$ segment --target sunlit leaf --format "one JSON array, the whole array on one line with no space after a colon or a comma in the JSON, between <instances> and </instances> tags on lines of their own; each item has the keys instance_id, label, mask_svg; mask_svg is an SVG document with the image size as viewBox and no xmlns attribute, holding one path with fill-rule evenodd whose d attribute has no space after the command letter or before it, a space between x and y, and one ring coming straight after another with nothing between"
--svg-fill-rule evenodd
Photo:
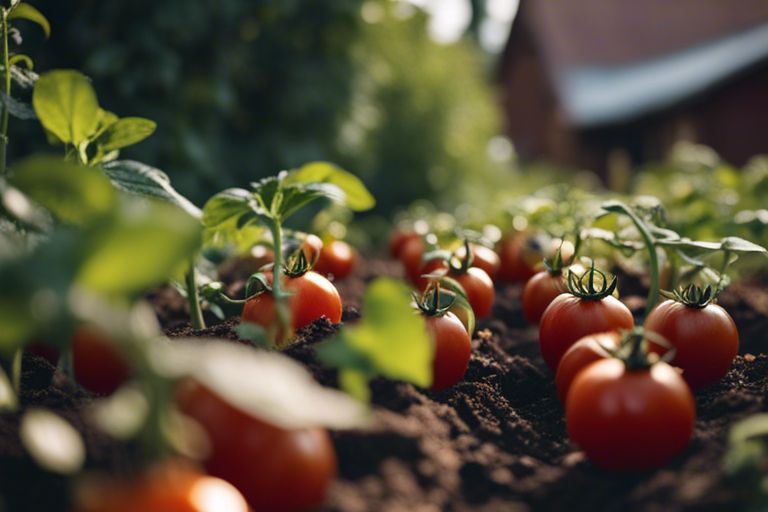
<instances>
[{"instance_id":1,"label":"sunlit leaf","mask_svg":"<svg viewBox=\"0 0 768 512\"><path fill-rule=\"evenodd\" d=\"M65 420L52 412L38 408L29 408L22 418L20 428L20 437L23 445L37 463L46 470L62 474L71 474L77 472L82 466L85 460L85 446L79 433Z\"/></svg>"},{"instance_id":2,"label":"sunlit leaf","mask_svg":"<svg viewBox=\"0 0 768 512\"><path fill-rule=\"evenodd\" d=\"M303 366L281 354L258 350L224 340L177 339L164 342L160 340L150 346L151 361L157 372L168 378L192 377L240 410L273 424L285 428L300 428L318 426L333 428L354 428L366 425L368 421L368 409L342 392L318 385Z\"/></svg>"},{"instance_id":3,"label":"sunlit leaf","mask_svg":"<svg viewBox=\"0 0 768 512\"><path fill-rule=\"evenodd\" d=\"M43 30L46 38L50 37L51 27L50 29L50 24L44 15L37 9L31 5L26 3L18 3L13 7L8 15L8 20L20 19L24 19L32 22L40 26Z\"/></svg>"},{"instance_id":4,"label":"sunlit leaf","mask_svg":"<svg viewBox=\"0 0 768 512\"><path fill-rule=\"evenodd\" d=\"M327 162L311 162L289 173L284 181L284 185L305 184L330 184L337 188L340 192L335 199L355 211L363 211L375 207L375 200L360 179L339 167Z\"/></svg>"},{"instance_id":5,"label":"sunlit leaf","mask_svg":"<svg viewBox=\"0 0 768 512\"><path fill-rule=\"evenodd\" d=\"M742 252L763 253L767 252L765 248L742 238L732 236L721 239L722 250L734 252Z\"/></svg>"},{"instance_id":6,"label":"sunlit leaf","mask_svg":"<svg viewBox=\"0 0 768 512\"><path fill-rule=\"evenodd\" d=\"M31 199L51 212L55 217L64 222L78 225L100 217L111 211L116 195L113 187L99 170L64 161L59 157L37 155L24 159L13 166L10 182Z\"/></svg>"},{"instance_id":7,"label":"sunlit leaf","mask_svg":"<svg viewBox=\"0 0 768 512\"><path fill-rule=\"evenodd\" d=\"M160 170L139 162L128 160L120 160L103 165L103 170L115 186L119 189L127 192L157 199L174 204L196 218L202 218L202 211L173 188L167 175Z\"/></svg>"},{"instance_id":8,"label":"sunlit leaf","mask_svg":"<svg viewBox=\"0 0 768 512\"><path fill-rule=\"evenodd\" d=\"M156 122L147 119L135 117L122 118L111 124L102 132L96 140L96 143L104 153L116 150L133 145L143 140L151 135L156 130Z\"/></svg>"},{"instance_id":9,"label":"sunlit leaf","mask_svg":"<svg viewBox=\"0 0 768 512\"><path fill-rule=\"evenodd\" d=\"M78 145L88 139L96 131L99 120L99 107L95 92L88 78L80 72L73 70L56 70L42 74L36 82L33 93L33 107L44 128L52 133L63 142Z\"/></svg>"}]
</instances>

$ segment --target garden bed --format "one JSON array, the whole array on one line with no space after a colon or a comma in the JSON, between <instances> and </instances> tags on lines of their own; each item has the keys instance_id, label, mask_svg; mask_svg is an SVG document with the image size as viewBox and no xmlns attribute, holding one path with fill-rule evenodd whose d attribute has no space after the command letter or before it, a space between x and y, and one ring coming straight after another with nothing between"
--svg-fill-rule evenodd
<instances>
[{"instance_id":1,"label":"garden bed","mask_svg":"<svg viewBox=\"0 0 768 512\"><path fill-rule=\"evenodd\" d=\"M406 384L383 380L373 381L374 423L367 431L336 432L333 437L339 461L339 477L332 487L323 510L349 512L379 510L437 511L442 510L718 510L739 508L740 498L721 471L729 426L746 415L767 410L768 374L767 338L761 334L768 325L768 294L755 284L739 284L724 293L720 302L730 310L741 330L741 354L724 380L696 394L698 419L691 444L672 464L648 474L620 475L595 469L567 439L561 406L556 396L552 376L539 355L536 330L523 325L519 299L520 285L502 285L498 290L493 317L480 321L473 342L473 355L464 381L444 392L434 393ZM82 411L93 397L70 383L42 359L26 356L21 400L24 406L44 406L59 412L83 432L89 454L88 466L118 472L128 471L133 463L131 450L86 427ZM39 471L23 452L18 439L18 413L0 418L0 491L6 498L8 510L65 510L67 480ZM167 288L152 295L152 300L169 336L209 336L236 340L236 318L197 332L184 325L183 302ZM334 385L335 373L315 361L313 345L333 334L336 328L322 319L299 333L299 341L285 352L305 364L322 384ZM399 266L394 262L374 259L338 285L345 302L345 321L357 319L364 284L377 275L399 275ZM623 299L635 309L642 309L643 299L630 295Z\"/></svg>"}]
</instances>

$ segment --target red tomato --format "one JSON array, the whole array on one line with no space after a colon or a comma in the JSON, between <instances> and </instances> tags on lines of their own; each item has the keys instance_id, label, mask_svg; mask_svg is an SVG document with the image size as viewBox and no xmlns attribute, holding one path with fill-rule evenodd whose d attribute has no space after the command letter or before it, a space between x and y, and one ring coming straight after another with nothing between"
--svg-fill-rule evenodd
<instances>
[{"instance_id":1,"label":"red tomato","mask_svg":"<svg viewBox=\"0 0 768 512\"><path fill-rule=\"evenodd\" d=\"M399 258L401 249L404 247L407 242L416 239L421 239L421 235L413 231L399 230L393 233L388 244L389 252L392 257Z\"/></svg>"},{"instance_id":2,"label":"red tomato","mask_svg":"<svg viewBox=\"0 0 768 512\"><path fill-rule=\"evenodd\" d=\"M539 334L540 348L546 364L555 372L561 358L571 345L584 336L597 333L623 329L631 329L634 325L634 319L629 309L617 299L610 295L600 300L588 300L567 293L557 296L543 313L540 324Z\"/></svg>"},{"instance_id":3,"label":"red tomato","mask_svg":"<svg viewBox=\"0 0 768 512\"><path fill-rule=\"evenodd\" d=\"M495 277L499 269L500 263L500 259L498 254L494 250L479 244L470 244L470 250L473 257L472 266L480 268L486 272L491 279ZM463 246L456 251L457 256L460 258L464 258L465 251Z\"/></svg>"},{"instance_id":4,"label":"red tomato","mask_svg":"<svg viewBox=\"0 0 768 512\"><path fill-rule=\"evenodd\" d=\"M467 368L471 353L471 341L465 327L454 314L449 312L441 316L426 317L426 326L435 347L435 352L433 362L433 380L432 389L438 391L444 390L458 382L462 379Z\"/></svg>"},{"instance_id":5,"label":"red tomato","mask_svg":"<svg viewBox=\"0 0 768 512\"><path fill-rule=\"evenodd\" d=\"M526 236L523 234L519 234L513 237L504 239L499 243L498 251L500 263L496 278L503 282L524 282L531 278L536 272L535 265L528 261L525 248L526 242Z\"/></svg>"},{"instance_id":6,"label":"red tomato","mask_svg":"<svg viewBox=\"0 0 768 512\"><path fill-rule=\"evenodd\" d=\"M403 266L406 276L411 283L415 284L419 283L422 267L422 259L426 246L421 237L410 239L404 243L399 252L399 258Z\"/></svg>"},{"instance_id":7,"label":"red tomato","mask_svg":"<svg viewBox=\"0 0 768 512\"><path fill-rule=\"evenodd\" d=\"M316 272L310 271L300 276L294 278L283 276L283 289L291 294L288 300L291 317L292 330L297 330L324 316L332 323L340 323L342 313L342 303L338 292L332 283ZM255 323L267 328L275 324L275 306L274 299L270 292L265 292L247 301L244 307L242 317L242 321ZM273 272L266 272L267 280L271 284L273 280ZM283 338L278 332L278 339Z\"/></svg>"},{"instance_id":8,"label":"red tomato","mask_svg":"<svg viewBox=\"0 0 768 512\"><path fill-rule=\"evenodd\" d=\"M342 279L349 275L353 270L357 261L357 256L353 248L344 241L335 240L323 246L318 259L313 269L314 271L323 275L337 279Z\"/></svg>"},{"instance_id":9,"label":"red tomato","mask_svg":"<svg viewBox=\"0 0 768 512\"><path fill-rule=\"evenodd\" d=\"M561 359L557 369L555 381L559 400L564 404L569 390L573 380L579 372L592 363L607 357L606 348L610 350L618 348L620 341L619 333L615 332L601 333L587 336L574 343L565 353Z\"/></svg>"},{"instance_id":10,"label":"red tomato","mask_svg":"<svg viewBox=\"0 0 768 512\"><path fill-rule=\"evenodd\" d=\"M645 323L645 329L660 334L674 347L675 351L671 364L682 369L684 378L693 389L715 383L726 374L738 352L739 344L739 336L737 328L732 318L723 308L715 304L709 304L702 308L690 307L672 300L666 300L657 306L648 316ZM666 349L650 342L649 349L661 355Z\"/></svg>"},{"instance_id":11,"label":"red tomato","mask_svg":"<svg viewBox=\"0 0 768 512\"><path fill-rule=\"evenodd\" d=\"M493 282L485 271L476 267L470 267L466 273L456 275L451 273L450 276L458 282L466 292L468 301L472 307L474 313L477 319L488 316L491 312L492 307L495 295Z\"/></svg>"},{"instance_id":12,"label":"red tomato","mask_svg":"<svg viewBox=\"0 0 768 512\"><path fill-rule=\"evenodd\" d=\"M604 469L624 471L645 471L662 466L679 454L686 446L692 434L695 417L695 404L689 388L678 372L666 363L660 362L647 369L629 370L623 361L611 358L595 362L578 373L567 396L566 409L566 422L569 436L585 453L594 464Z\"/></svg>"},{"instance_id":13,"label":"red tomato","mask_svg":"<svg viewBox=\"0 0 768 512\"><path fill-rule=\"evenodd\" d=\"M95 393L103 395L110 395L129 379L131 372L125 360L115 345L98 330L89 326L80 326L75 332L72 339L72 353L74 374L77 381L81 386Z\"/></svg>"},{"instance_id":14,"label":"red tomato","mask_svg":"<svg viewBox=\"0 0 768 512\"><path fill-rule=\"evenodd\" d=\"M286 512L310 510L322 504L326 491L336 474L336 457L329 434L325 429L315 428L288 430L276 427L260 420L229 404L207 388L192 380L181 385L177 394L177 400L182 411L200 424L208 435L211 447L211 451L204 463L209 473L232 483L246 498L255 511Z\"/></svg>"},{"instance_id":15,"label":"red tomato","mask_svg":"<svg viewBox=\"0 0 768 512\"><path fill-rule=\"evenodd\" d=\"M231 484L219 478L209 476L181 463L165 463L154 467L138 479L118 481L113 479L89 481L77 491L78 512L249 512L248 504L240 492Z\"/></svg>"},{"instance_id":16,"label":"red tomato","mask_svg":"<svg viewBox=\"0 0 768 512\"><path fill-rule=\"evenodd\" d=\"M555 298L562 293L567 292L567 286L562 275L553 275L546 271L541 271L528 280L524 288L522 298L522 304L524 316L527 322L532 325L538 325L544 311Z\"/></svg>"}]
</instances>

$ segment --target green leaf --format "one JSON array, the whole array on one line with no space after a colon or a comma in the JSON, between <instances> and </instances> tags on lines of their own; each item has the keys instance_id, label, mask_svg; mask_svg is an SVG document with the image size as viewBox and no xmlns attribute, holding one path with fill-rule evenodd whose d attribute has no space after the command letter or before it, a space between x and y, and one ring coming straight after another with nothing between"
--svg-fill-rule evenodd
<instances>
[{"instance_id":1,"label":"green leaf","mask_svg":"<svg viewBox=\"0 0 768 512\"><path fill-rule=\"evenodd\" d=\"M89 233L82 247L84 259L75 282L87 289L99 293L126 296L138 294L167 280L198 248L200 239L200 226L199 221L173 205L154 201L131 201L121 206L113 222Z\"/></svg>"},{"instance_id":2,"label":"green leaf","mask_svg":"<svg viewBox=\"0 0 768 512\"><path fill-rule=\"evenodd\" d=\"M100 110L95 92L88 78L80 72L73 70L56 70L41 75L35 85L33 93L33 106L44 128L58 137L62 142L77 145L87 140L97 129L100 117Z\"/></svg>"},{"instance_id":3,"label":"green leaf","mask_svg":"<svg viewBox=\"0 0 768 512\"><path fill-rule=\"evenodd\" d=\"M284 186L296 185L327 184L337 189L332 199L342 203L354 211L363 211L375 207L375 200L359 178L335 165L327 162L311 162L289 173L283 182Z\"/></svg>"},{"instance_id":4,"label":"green leaf","mask_svg":"<svg viewBox=\"0 0 768 512\"><path fill-rule=\"evenodd\" d=\"M43 29L46 38L49 38L51 30L50 24L44 15L37 8L25 3L18 3L13 7L8 15L8 20L23 19L30 21L37 24Z\"/></svg>"},{"instance_id":5,"label":"green leaf","mask_svg":"<svg viewBox=\"0 0 768 512\"><path fill-rule=\"evenodd\" d=\"M363 372L353 369L342 369L339 374L339 386L354 398L362 402L370 402L371 394L368 385L368 376Z\"/></svg>"},{"instance_id":6,"label":"green leaf","mask_svg":"<svg viewBox=\"0 0 768 512\"><path fill-rule=\"evenodd\" d=\"M127 117L118 120L107 127L96 139L96 143L102 152L106 153L133 145L143 140L151 135L156 130L156 123L147 119L136 117Z\"/></svg>"},{"instance_id":7,"label":"green leaf","mask_svg":"<svg viewBox=\"0 0 768 512\"><path fill-rule=\"evenodd\" d=\"M766 248L739 237L731 236L722 239L721 244L722 250L733 252L752 253L766 253Z\"/></svg>"},{"instance_id":8,"label":"green leaf","mask_svg":"<svg viewBox=\"0 0 768 512\"><path fill-rule=\"evenodd\" d=\"M64 161L57 157L40 155L30 157L13 166L10 182L31 199L47 209L62 222L80 225L103 216L112 210L116 194L111 184L99 170Z\"/></svg>"},{"instance_id":9,"label":"green leaf","mask_svg":"<svg viewBox=\"0 0 768 512\"><path fill-rule=\"evenodd\" d=\"M245 189L235 188L231 188L218 193L206 202L203 208L202 223L207 228L216 228L253 211L254 201L251 193Z\"/></svg>"},{"instance_id":10,"label":"green leaf","mask_svg":"<svg viewBox=\"0 0 768 512\"><path fill-rule=\"evenodd\" d=\"M140 162L128 160L121 160L106 164L102 167L105 173L115 187L126 192L157 199L173 204L181 208L189 214L198 219L202 217L202 211L173 188L167 175L160 170Z\"/></svg>"},{"instance_id":11,"label":"green leaf","mask_svg":"<svg viewBox=\"0 0 768 512\"><path fill-rule=\"evenodd\" d=\"M12 67L22 61L26 66L28 70L32 70L34 67L34 63L31 57L25 54L15 54L9 58L9 63Z\"/></svg>"},{"instance_id":12,"label":"green leaf","mask_svg":"<svg viewBox=\"0 0 768 512\"><path fill-rule=\"evenodd\" d=\"M407 381L420 386L429 386L432 381L432 368L433 348L422 317L411 307L408 288L402 283L386 278L379 278L369 285L364 297L363 318L357 325L345 329L336 337L318 349L321 360L344 371L355 371L357 375L348 375L349 381L354 384L348 391L360 397L359 382L362 375L371 376L376 375Z\"/></svg>"}]
</instances>

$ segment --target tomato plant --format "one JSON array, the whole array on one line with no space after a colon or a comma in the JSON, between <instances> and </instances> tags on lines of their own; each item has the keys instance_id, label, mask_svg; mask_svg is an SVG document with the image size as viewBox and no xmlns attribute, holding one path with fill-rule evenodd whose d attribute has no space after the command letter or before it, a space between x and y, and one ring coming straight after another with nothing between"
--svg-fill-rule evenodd
<instances>
[{"instance_id":1,"label":"tomato plant","mask_svg":"<svg viewBox=\"0 0 768 512\"><path fill-rule=\"evenodd\" d=\"M96 328L89 326L80 326L73 335L71 344L72 352L72 364L75 378L83 387L95 393L103 395L109 395L113 393L130 377L131 371L123 356L112 341Z\"/></svg>"},{"instance_id":2,"label":"tomato plant","mask_svg":"<svg viewBox=\"0 0 768 512\"><path fill-rule=\"evenodd\" d=\"M342 313L342 303L338 292L333 284L324 277L316 272L304 269L297 272L287 272L282 279L282 287L289 295L287 300L291 319L290 330L295 331L325 316L331 323L340 323ZM276 310L273 292L274 288L274 280L272 270L265 273L267 289L247 300L243 309L242 320L260 325L266 330L282 325L276 321ZM276 339L287 339L292 333L278 332Z\"/></svg>"},{"instance_id":3,"label":"tomato plant","mask_svg":"<svg viewBox=\"0 0 768 512\"><path fill-rule=\"evenodd\" d=\"M645 322L645 328L649 331L658 333L668 341L674 351L670 364L683 369L683 377L692 388L699 388L716 382L726 374L738 352L739 336L737 328L732 318L722 307L712 302L715 297L711 286L707 286L704 290L694 285L675 291L671 299L664 301L651 311ZM657 344L651 344L650 349L660 354L666 353L668 349Z\"/></svg>"},{"instance_id":4,"label":"tomato plant","mask_svg":"<svg viewBox=\"0 0 768 512\"><path fill-rule=\"evenodd\" d=\"M569 293L562 294L555 298L542 315L539 332L540 349L545 362L555 372L561 358L571 345L583 337L595 333L620 329L631 329L634 325L634 319L629 309L612 295L616 287L617 280L615 276L609 281L605 274L593 267L579 277L570 271L568 282ZM600 289L595 288L596 276L600 282Z\"/></svg>"},{"instance_id":5,"label":"tomato plant","mask_svg":"<svg viewBox=\"0 0 768 512\"><path fill-rule=\"evenodd\" d=\"M326 276L336 279L342 279L348 276L354 269L358 258L354 249L346 242L339 240L332 240L324 245L321 250L318 258L313 268L314 271Z\"/></svg>"},{"instance_id":6,"label":"tomato plant","mask_svg":"<svg viewBox=\"0 0 768 512\"><path fill-rule=\"evenodd\" d=\"M610 358L594 362L577 374L571 385L566 402L566 421L568 434L594 464L605 469L624 471L647 471L664 465L685 449L693 432L695 416L695 403L689 388L677 371L665 362L651 363L642 351L643 339L641 330L631 343L632 350L625 359Z\"/></svg>"},{"instance_id":7,"label":"tomato plant","mask_svg":"<svg viewBox=\"0 0 768 512\"><path fill-rule=\"evenodd\" d=\"M154 466L138 477L127 480L119 480L103 478L99 480L94 479L87 481L78 488L76 512L219 512L225 510L229 512L249 512L249 507L243 496L234 486L222 479L206 475L193 467L184 463L169 461Z\"/></svg>"},{"instance_id":8,"label":"tomato plant","mask_svg":"<svg viewBox=\"0 0 768 512\"><path fill-rule=\"evenodd\" d=\"M611 356L611 352L619 348L620 336L616 330L611 332L589 335L577 341L565 352L558 365L555 381L558 395L561 403L565 404L567 395L573 380L579 372L592 363Z\"/></svg>"},{"instance_id":9,"label":"tomato plant","mask_svg":"<svg viewBox=\"0 0 768 512\"><path fill-rule=\"evenodd\" d=\"M177 400L182 411L200 424L209 438L211 449L204 462L206 468L210 473L231 483L243 494L254 509L281 512L302 511L318 507L322 502L328 487L336 473L336 457L330 437L326 430L321 428L285 429L274 426L247 414L226 402L208 388L194 381L187 381L180 386L177 393Z\"/></svg>"}]
</instances>

